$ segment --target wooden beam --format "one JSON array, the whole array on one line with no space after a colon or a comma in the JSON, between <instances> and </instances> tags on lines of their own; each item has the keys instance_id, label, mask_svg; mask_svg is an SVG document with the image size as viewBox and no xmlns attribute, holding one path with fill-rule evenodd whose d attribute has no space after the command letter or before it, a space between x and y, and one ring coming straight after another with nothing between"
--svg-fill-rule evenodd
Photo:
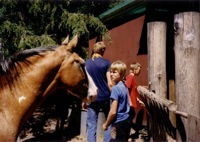
<instances>
[{"instance_id":1,"label":"wooden beam","mask_svg":"<svg viewBox=\"0 0 200 142\"><path fill-rule=\"evenodd\" d=\"M152 92L151 92L147 89L145 87L139 86L137 88L138 93L144 98L146 98L147 96L147 98L156 102L159 104L163 105L164 106L170 111L175 113L185 118L189 117L188 116L188 114L184 112L179 111L177 110L177 106L173 101L163 98L159 97L161 96L156 94Z\"/></svg>"}]
</instances>

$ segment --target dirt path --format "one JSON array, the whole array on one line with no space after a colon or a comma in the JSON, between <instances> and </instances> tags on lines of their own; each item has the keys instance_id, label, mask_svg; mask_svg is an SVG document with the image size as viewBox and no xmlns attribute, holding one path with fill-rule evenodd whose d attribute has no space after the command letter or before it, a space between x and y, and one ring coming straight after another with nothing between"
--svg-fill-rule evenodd
<instances>
[{"instance_id":1,"label":"dirt path","mask_svg":"<svg viewBox=\"0 0 200 142\"><path fill-rule=\"evenodd\" d=\"M80 107L77 107L77 105L75 105L69 109L65 108L69 110L68 113L68 119L65 120L64 130L63 133L59 132L56 131L56 127L57 121L58 112L56 112L55 105L49 104L51 105L45 104L44 104L35 111L33 115L28 121L21 132L20 137L20 142L55 142L53 141L60 142L87 142L86 134L83 135L80 130L81 126L81 112ZM145 126L141 126L138 134L135 134L135 131L132 129L129 137L133 139L128 142L140 142L149 141L148 138L147 128ZM96 142L100 142L104 139L103 138L99 136ZM172 142L176 142L170 137L168 137L168 141Z\"/></svg>"},{"instance_id":2,"label":"dirt path","mask_svg":"<svg viewBox=\"0 0 200 142\"><path fill-rule=\"evenodd\" d=\"M39 142L48 141L65 142L87 142L87 140L86 136L81 136L80 133L80 117L81 113L79 108L74 108L70 113L70 117L66 120L63 133L56 132L56 122L57 124L56 117L55 108L54 106L48 107L44 106L46 107L41 107L36 110L33 115L31 119L27 122L22 131L20 135L20 141L23 142ZM138 142L146 141L144 140L147 139L147 132L145 128L143 128L142 130L141 128L139 135L134 135L134 130L132 130L130 136L132 136L132 139ZM98 138L97 142L102 141L102 137L98 137Z\"/></svg>"},{"instance_id":3,"label":"dirt path","mask_svg":"<svg viewBox=\"0 0 200 142\"><path fill-rule=\"evenodd\" d=\"M44 126L42 133L41 131L37 133L36 133L32 131L26 131L26 135L25 132L23 136L21 136L21 142L37 142L48 141L65 142L87 142L87 140L86 136L82 136L78 134L72 134L70 137L66 130L64 132L62 136L60 134L56 133L56 119L48 119L48 120ZM139 135L134 135L135 132L132 128L130 136L132 136L132 140L128 141L131 142L134 140L136 142L141 142L145 141L145 136L147 139L147 133L146 129L143 129L141 130ZM98 137L97 140L97 142L99 142L103 141L103 139L102 137ZM78 127L77 129L79 129Z\"/></svg>"}]
</instances>

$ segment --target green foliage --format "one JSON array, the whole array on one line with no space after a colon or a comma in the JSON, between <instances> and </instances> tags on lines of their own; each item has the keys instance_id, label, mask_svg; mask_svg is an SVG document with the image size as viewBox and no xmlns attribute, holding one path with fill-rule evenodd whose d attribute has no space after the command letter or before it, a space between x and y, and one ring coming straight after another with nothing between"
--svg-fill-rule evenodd
<instances>
[{"instance_id":1,"label":"green foliage","mask_svg":"<svg viewBox=\"0 0 200 142\"><path fill-rule=\"evenodd\" d=\"M12 0L2 1L0 0L0 38L2 38L3 46L9 55L19 50L21 50L38 47L39 46L46 46L52 44L60 44L63 38L65 38L68 34L71 38L78 33L79 37L78 52L83 56L87 56L85 48L88 48L88 40L96 36L102 35L105 40L110 40L109 32L106 27L96 16L97 16L116 4L123 0L114 1L110 0L95 1L81 0L64 0L54 1L32 0L28 1Z\"/></svg>"},{"instance_id":2,"label":"green foliage","mask_svg":"<svg viewBox=\"0 0 200 142\"><path fill-rule=\"evenodd\" d=\"M29 49L32 48L42 46L54 45L57 43L54 40L47 35L35 36L37 35L24 35L20 37L22 38L21 39L18 45L18 48L21 50Z\"/></svg>"},{"instance_id":3,"label":"green foliage","mask_svg":"<svg viewBox=\"0 0 200 142\"><path fill-rule=\"evenodd\" d=\"M19 25L16 23L12 23L9 21L5 21L1 24L0 29L0 33L2 40L4 46L3 46L6 50L7 51L10 53L12 53L16 51L19 47L18 48L19 40L21 37L21 35L27 32L25 27L21 26L23 25Z\"/></svg>"}]
</instances>

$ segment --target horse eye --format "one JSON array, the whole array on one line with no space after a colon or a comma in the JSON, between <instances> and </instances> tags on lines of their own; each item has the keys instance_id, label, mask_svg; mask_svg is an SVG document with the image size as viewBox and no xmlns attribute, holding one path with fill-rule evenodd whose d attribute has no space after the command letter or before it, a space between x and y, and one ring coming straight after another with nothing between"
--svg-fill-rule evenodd
<instances>
[{"instance_id":1,"label":"horse eye","mask_svg":"<svg viewBox=\"0 0 200 142\"><path fill-rule=\"evenodd\" d=\"M74 63L79 64L80 64L80 61L78 60L74 60Z\"/></svg>"}]
</instances>

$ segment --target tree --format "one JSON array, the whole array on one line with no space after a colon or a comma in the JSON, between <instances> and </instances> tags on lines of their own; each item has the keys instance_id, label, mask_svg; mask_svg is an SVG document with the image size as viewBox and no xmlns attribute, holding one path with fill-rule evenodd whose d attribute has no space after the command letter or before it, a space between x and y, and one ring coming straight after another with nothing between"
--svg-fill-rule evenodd
<instances>
[{"instance_id":1,"label":"tree","mask_svg":"<svg viewBox=\"0 0 200 142\"><path fill-rule=\"evenodd\" d=\"M110 0L103 0L101 1L97 0L93 1L87 0L58 0L60 1L52 0L32 0L28 1L22 0L8 0L6 1L0 0L0 38L2 38L3 46L8 56L17 51L27 49L34 48L40 46L45 46L55 44L60 44L63 38L64 38L68 35L72 38L75 34L79 34L79 41L78 48L77 52L81 55L85 57L86 49L88 46L88 40L96 36L101 35L106 39L109 40L110 38L108 30L104 24L95 16L97 16L118 3L123 1L121 0L114 1Z\"/></svg>"}]
</instances>

